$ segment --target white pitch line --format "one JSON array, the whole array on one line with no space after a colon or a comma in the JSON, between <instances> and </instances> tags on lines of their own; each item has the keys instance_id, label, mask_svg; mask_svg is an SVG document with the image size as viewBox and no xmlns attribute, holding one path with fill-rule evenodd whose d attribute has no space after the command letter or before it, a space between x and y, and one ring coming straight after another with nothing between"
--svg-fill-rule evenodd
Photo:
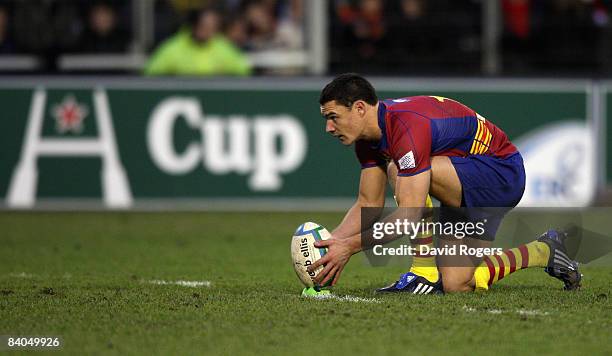
<instances>
[{"instance_id":1,"label":"white pitch line","mask_svg":"<svg viewBox=\"0 0 612 356\"><path fill-rule=\"evenodd\" d=\"M499 309L478 310L474 308L465 305L461 308L466 312L486 312L490 314L504 314L513 313L521 315L534 316L545 316L551 314L548 312L537 310L518 309L513 311L506 311Z\"/></svg>"},{"instance_id":2,"label":"white pitch line","mask_svg":"<svg viewBox=\"0 0 612 356\"><path fill-rule=\"evenodd\" d=\"M20 272L22 273L10 273L7 275L11 277L22 278L34 278L35 276L34 274L30 274L25 272Z\"/></svg>"},{"instance_id":3,"label":"white pitch line","mask_svg":"<svg viewBox=\"0 0 612 356\"><path fill-rule=\"evenodd\" d=\"M208 281L187 281L181 280L175 281L155 280L152 280L147 282L151 284L162 285L176 285L188 287L210 287L212 282Z\"/></svg>"},{"instance_id":4,"label":"white pitch line","mask_svg":"<svg viewBox=\"0 0 612 356\"><path fill-rule=\"evenodd\" d=\"M520 309L515 312L521 315L548 315L551 313L547 312L543 312L539 310L528 310Z\"/></svg>"},{"instance_id":5,"label":"white pitch line","mask_svg":"<svg viewBox=\"0 0 612 356\"><path fill-rule=\"evenodd\" d=\"M373 298L365 298L347 295L343 296L338 296L331 294L322 294L324 295L306 296L307 298L320 299L329 299L333 300L353 302L370 303L380 303L381 301L377 299Z\"/></svg>"}]
</instances>

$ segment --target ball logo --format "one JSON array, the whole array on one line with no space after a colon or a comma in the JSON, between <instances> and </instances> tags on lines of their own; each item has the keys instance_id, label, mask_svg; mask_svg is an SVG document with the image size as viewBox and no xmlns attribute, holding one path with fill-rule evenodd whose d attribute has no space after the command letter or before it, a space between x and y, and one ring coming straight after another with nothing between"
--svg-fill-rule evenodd
<instances>
[{"instance_id":1,"label":"ball logo","mask_svg":"<svg viewBox=\"0 0 612 356\"><path fill-rule=\"evenodd\" d=\"M300 251L301 251L303 256L306 258L310 256L308 246L308 240L307 238L303 238L301 241L300 246Z\"/></svg>"}]
</instances>

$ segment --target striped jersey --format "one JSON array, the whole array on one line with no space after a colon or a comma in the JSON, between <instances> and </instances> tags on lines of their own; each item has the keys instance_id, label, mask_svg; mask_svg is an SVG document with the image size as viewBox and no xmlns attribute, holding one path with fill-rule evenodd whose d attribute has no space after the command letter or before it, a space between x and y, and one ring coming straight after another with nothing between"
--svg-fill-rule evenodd
<instances>
[{"instance_id":1,"label":"striped jersey","mask_svg":"<svg viewBox=\"0 0 612 356\"><path fill-rule=\"evenodd\" d=\"M470 108L452 99L434 96L416 96L379 101L378 124L383 133L380 142L357 141L355 146L356 154L363 168L384 165L392 159L398 167L400 176L411 176L425 171L431 168L431 156L453 156L486 155L505 159L518 151L503 131Z\"/></svg>"}]
</instances>

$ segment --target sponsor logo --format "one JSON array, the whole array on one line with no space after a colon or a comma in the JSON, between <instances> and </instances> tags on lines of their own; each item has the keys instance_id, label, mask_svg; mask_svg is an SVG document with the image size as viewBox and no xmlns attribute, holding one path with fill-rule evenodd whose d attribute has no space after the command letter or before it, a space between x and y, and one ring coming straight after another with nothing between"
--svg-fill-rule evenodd
<instances>
[{"instance_id":1,"label":"sponsor logo","mask_svg":"<svg viewBox=\"0 0 612 356\"><path fill-rule=\"evenodd\" d=\"M410 151L404 155L399 161L400 169L404 169L415 168L415 161L413 151Z\"/></svg>"},{"instance_id":2,"label":"sponsor logo","mask_svg":"<svg viewBox=\"0 0 612 356\"><path fill-rule=\"evenodd\" d=\"M101 177L103 200L107 206L115 208L126 208L131 206L133 200L128 179L120 160L107 96L105 91L97 88L92 94L99 137L91 138L72 137L52 138L44 137L42 131L44 115L47 99L47 92L41 88L34 92L20 157L17 165L14 170L7 194L7 206L14 208L29 208L35 205L38 177L37 159L41 156L54 157L100 157L102 161ZM82 122L89 112L86 107L76 102L74 95L68 94L60 104L53 107L52 114L56 120L56 128L60 133L69 132L80 133L83 127Z\"/></svg>"},{"instance_id":3,"label":"sponsor logo","mask_svg":"<svg viewBox=\"0 0 612 356\"><path fill-rule=\"evenodd\" d=\"M171 96L160 101L153 109L146 127L146 145L152 161L161 172L175 176L185 175L199 169L214 175L239 174L247 177L246 183L251 191L273 192L282 188L283 176L298 169L304 161L307 151L307 136L304 128L298 119L288 114L246 116L242 115L203 115L201 102L197 98ZM118 149L111 111L105 89L92 90L92 108L78 101L73 92L66 91L60 102L49 102L45 88L34 91L19 160L13 171L6 198L7 207L28 208L35 205L37 197L38 173L37 161L39 157L99 157L102 161L100 174L102 187L102 197L106 206L116 208L132 207L133 201L130 183ZM197 137L183 149L175 148L175 126L180 120L195 132ZM49 113L54 120L56 131L62 136L50 137L43 133L45 113ZM90 116L97 133L95 137L83 137L84 120ZM63 135L71 132L74 137Z\"/></svg>"},{"instance_id":4,"label":"sponsor logo","mask_svg":"<svg viewBox=\"0 0 612 356\"><path fill-rule=\"evenodd\" d=\"M596 188L595 144L592 129L582 121L560 121L541 127L519 139L516 144L523 157L526 174L526 183L525 192L519 206L562 207L573 207L588 206L594 197Z\"/></svg>"},{"instance_id":5,"label":"sponsor logo","mask_svg":"<svg viewBox=\"0 0 612 356\"><path fill-rule=\"evenodd\" d=\"M73 95L67 95L60 104L54 106L51 113L56 121L56 131L61 134L68 132L72 132L79 135L83 129L83 121L90 111L86 106L78 103Z\"/></svg>"},{"instance_id":6,"label":"sponsor logo","mask_svg":"<svg viewBox=\"0 0 612 356\"><path fill-rule=\"evenodd\" d=\"M252 117L233 115L225 117L203 114L200 102L196 98L174 96L165 99L154 108L147 127L147 146L152 159L156 166L165 173L173 175L185 175L201 167L216 175L232 173L249 175L248 184L253 191L278 191L282 186L282 175L292 172L299 168L306 155L307 149L307 140L305 131L299 120L289 114L269 115L259 115ZM181 152L176 151L173 140L173 129L179 119L184 120L189 127L199 132L201 140L192 142Z\"/></svg>"}]
</instances>

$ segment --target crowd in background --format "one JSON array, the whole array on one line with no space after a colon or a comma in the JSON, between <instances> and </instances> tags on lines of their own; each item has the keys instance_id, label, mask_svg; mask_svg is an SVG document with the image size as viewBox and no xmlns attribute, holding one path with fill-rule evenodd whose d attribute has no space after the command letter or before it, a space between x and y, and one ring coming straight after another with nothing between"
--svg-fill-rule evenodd
<instances>
[{"instance_id":1,"label":"crowd in background","mask_svg":"<svg viewBox=\"0 0 612 356\"><path fill-rule=\"evenodd\" d=\"M498 51L501 56L501 74L520 75L555 73L609 75L612 71L612 40L610 19L612 0L329 0L329 72L334 73L352 70L366 73L419 75L446 74L469 75L482 73L483 51L483 9L485 1L497 1L501 11L501 34ZM0 54L30 54L41 58L44 72L56 72L58 55L74 53L104 54L142 52L156 56L170 42L189 41L183 48L210 45L209 52L199 51L199 56L208 58L221 47L225 54L217 58L222 63L230 52L232 58L238 58L246 52L273 49L301 49L306 47L304 6L308 0L147 0L153 3L154 19L150 42L140 43L134 25L133 0L0 0ZM223 46L213 46L208 39L223 40ZM205 27L209 33L199 37L196 30ZM234 72L221 74L251 74L251 69ZM166 74L179 74L171 70Z\"/></svg>"},{"instance_id":2,"label":"crowd in background","mask_svg":"<svg viewBox=\"0 0 612 356\"><path fill-rule=\"evenodd\" d=\"M502 0L505 29L502 40L502 57L505 70L523 73L546 73L551 74L568 72L578 75L612 75L612 25L609 20L612 13L612 0Z\"/></svg>"},{"instance_id":3,"label":"crowd in background","mask_svg":"<svg viewBox=\"0 0 612 356\"><path fill-rule=\"evenodd\" d=\"M152 41L143 48L136 48L142 44L138 43L133 24L134 14L133 0L0 0L0 54L33 54L43 59L45 72L57 70L57 56L63 54L108 54L127 53L138 49L149 53L178 32L197 25L202 11L213 11L218 19L209 30L225 37L240 51L251 51L277 49L297 49L303 47L303 0L152 0L154 11Z\"/></svg>"},{"instance_id":4,"label":"crowd in background","mask_svg":"<svg viewBox=\"0 0 612 356\"><path fill-rule=\"evenodd\" d=\"M60 53L73 52L125 52L130 44L130 38L126 27L121 24L122 20L116 9L105 3L96 3L85 7L86 2L48 1L4 1L0 2L0 54L34 54L43 62L43 68L52 72L55 68L55 59Z\"/></svg>"},{"instance_id":5,"label":"crowd in background","mask_svg":"<svg viewBox=\"0 0 612 356\"><path fill-rule=\"evenodd\" d=\"M0 54L34 54L47 61L48 69L53 69L53 61L58 54L78 52L83 53L120 53L128 51L132 43L132 30L129 24L131 17L131 8L122 2L100 1L89 1L5 0L0 2Z\"/></svg>"},{"instance_id":6,"label":"crowd in background","mask_svg":"<svg viewBox=\"0 0 612 356\"><path fill-rule=\"evenodd\" d=\"M394 71L398 73L448 71L455 66L466 74L472 71L478 71L480 66L479 50L481 15L481 5L479 1L463 0L399 0L395 1L373 0L335 0L330 10L333 14L331 24L331 67L332 71L353 70L366 67L368 72L387 73Z\"/></svg>"},{"instance_id":7,"label":"crowd in background","mask_svg":"<svg viewBox=\"0 0 612 356\"><path fill-rule=\"evenodd\" d=\"M585 75L612 74L612 42L610 16L612 1L606 0L400 0L393 1L376 0L334 0L330 10L332 14L331 59L331 71L362 68L381 74L400 74L419 75L444 74L459 75L480 74L482 70L483 51L482 34L486 30L483 25L484 1L498 1L502 17L499 21L501 36L498 50L501 56L502 74L529 75L556 74L560 73Z\"/></svg>"}]
</instances>

